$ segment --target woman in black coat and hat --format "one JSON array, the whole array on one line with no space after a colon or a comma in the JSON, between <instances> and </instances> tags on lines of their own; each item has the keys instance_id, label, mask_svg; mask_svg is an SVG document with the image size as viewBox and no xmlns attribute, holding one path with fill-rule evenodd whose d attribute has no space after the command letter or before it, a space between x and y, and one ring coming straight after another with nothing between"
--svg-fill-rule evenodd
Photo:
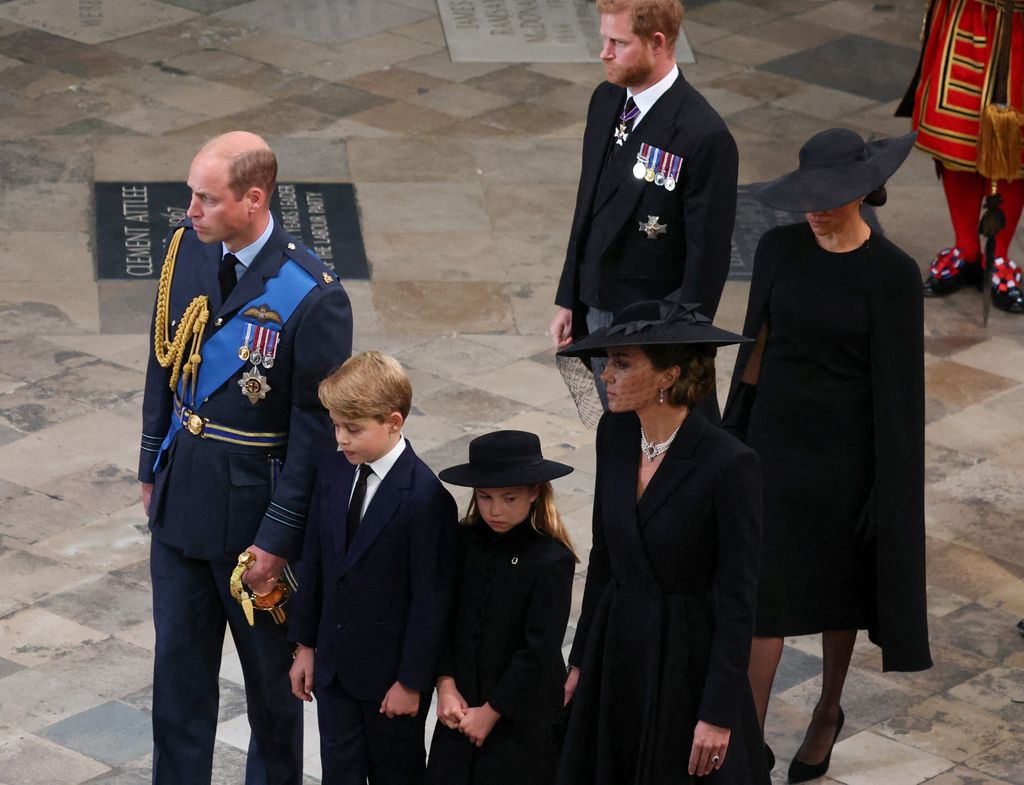
<instances>
[{"instance_id":1,"label":"woman in black coat and hat","mask_svg":"<svg viewBox=\"0 0 1024 785\"><path fill-rule=\"evenodd\" d=\"M439 663L437 723L430 748L426 785L543 785L550 781L558 752L552 727L562 705L565 666L561 649L570 610L575 555L554 503L551 480L571 473L572 467L543 458L537 435L521 431L495 431L470 441L469 462L443 470L438 476L445 482L475 489L458 538L458 580L451 623Z\"/></svg>"},{"instance_id":2,"label":"woman in black coat and hat","mask_svg":"<svg viewBox=\"0 0 1024 785\"><path fill-rule=\"evenodd\" d=\"M583 357L606 353L610 361L602 375L608 389L608 410L598 425L593 537L582 610L571 652L566 694L571 705L557 785L683 785L699 781L721 785L763 785L769 782L754 705L746 675L754 616L761 511L759 462L753 451L703 418L694 406L714 389L714 348L744 339L716 328L692 306L670 300L640 302L623 309L612 322L559 353Z\"/></svg>"},{"instance_id":3,"label":"woman in black coat and hat","mask_svg":"<svg viewBox=\"0 0 1024 785\"><path fill-rule=\"evenodd\" d=\"M923 320L917 263L864 222L859 205L885 203L884 185L912 149L914 135L866 143L849 129L832 129L816 135L801 148L799 169L774 181L754 186L755 196L774 208L806 214L806 221L766 231L757 248L744 334L757 342L741 347L723 424L759 453L764 479L764 537L750 677L762 727L785 636L823 633L823 689L803 742L789 768L790 783L823 776L844 720L840 699L858 629L866 629L881 648L883 670L913 671L930 667L926 612L923 486L924 415Z\"/></svg>"}]
</instances>

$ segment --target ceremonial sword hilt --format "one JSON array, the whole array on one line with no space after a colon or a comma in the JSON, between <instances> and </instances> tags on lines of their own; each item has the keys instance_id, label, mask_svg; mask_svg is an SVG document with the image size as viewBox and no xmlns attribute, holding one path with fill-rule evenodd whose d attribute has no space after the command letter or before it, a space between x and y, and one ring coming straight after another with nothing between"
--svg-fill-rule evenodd
<instances>
[{"instance_id":1,"label":"ceremonial sword hilt","mask_svg":"<svg viewBox=\"0 0 1024 785\"><path fill-rule=\"evenodd\" d=\"M241 605L249 626L255 625L254 610L267 611L278 625L284 623L286 616L283 606L292 596L292 588L283 577L279 577L270 591L264 594L259 594L249 590L243 582L243 576L255 564L256 556L250 551L246 551L238 556L238 562L231 575L229 583L230 593Z\"/></svg>"}]
</instances>

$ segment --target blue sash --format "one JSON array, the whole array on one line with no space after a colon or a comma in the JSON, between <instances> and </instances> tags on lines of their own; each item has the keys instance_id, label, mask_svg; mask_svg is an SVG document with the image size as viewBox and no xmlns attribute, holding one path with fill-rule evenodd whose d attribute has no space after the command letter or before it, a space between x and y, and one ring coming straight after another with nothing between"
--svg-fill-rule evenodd
<instances>
[{"instance_id":1,"label":"blue sash","mask_svg":"<svg viewBox=\"0 0 1024 785\"><path fill-rule=\"evenodd\" d=\"M271 322L261 325L269 329L280 331L304 297L317 285L315 279L293 260L287 259L275 277L268 280L262 293L241 307L231 319L220 328L214 336L201 347L202 362L200 363L194 399L185 388L183 378L178 383L177 397L193 411L198 411L207 398L244 366L246 361L238 357L238 349L244 343L247 324L259 324L255 319L246 319L241 314L264 303L280 315L282 324L278 325ZM154 463L154 471L158 470L162 456L184 424L180 416L172 416L170 427Z\"/></svg>"}]
</instances>

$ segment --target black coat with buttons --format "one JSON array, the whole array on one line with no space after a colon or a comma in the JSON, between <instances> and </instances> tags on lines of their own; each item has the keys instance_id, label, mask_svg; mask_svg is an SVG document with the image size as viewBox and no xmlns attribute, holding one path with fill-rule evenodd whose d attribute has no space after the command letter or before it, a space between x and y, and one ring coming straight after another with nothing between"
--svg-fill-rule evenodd
<instances>
[{"instance_id":1,"label":"black coat with buttons","mask_svg":"<svg viewBox=\"0 0 1024 785\"><path fill-rule=\"evenodd\" d=\"M427 783L450 785L542 785L550 779L556 756L552 723L562 706L565 665L561 650L570 608L575 558L562 544L536 531L526 522L499 536L482 521L460 528L457 590L449 635L443 648L439 674L454 677L456 686L471 708L487 702L502 715L480 749L460 734L437 722L428 763Z\"/></svg>"}]
</instances>

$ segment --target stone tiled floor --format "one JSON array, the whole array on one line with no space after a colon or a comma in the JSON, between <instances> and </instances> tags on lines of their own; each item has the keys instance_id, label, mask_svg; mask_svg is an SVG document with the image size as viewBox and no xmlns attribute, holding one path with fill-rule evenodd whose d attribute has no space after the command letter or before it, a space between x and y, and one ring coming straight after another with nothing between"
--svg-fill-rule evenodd
<instances>
[{"instance_id":1,"label":"stone tiled floor","mask_svg":"<svg viewBox=\"0 0 1024 785\"><path fill-rule=\"evenodd\" d=\"M580 550L588 548L594 436L578 422L553 364L545 332L571 214L585 108L602 69L594 64L452 63L431 0L298 0L286 4L259 0L13 0L0 4L0 572L0 783L130 783L148 782L151 649L146 535L134 477L151 283L94 281L92 181L125 179L180 180L196 147L210 134L242 126L265 134L280 155L283 175L296 180L354 182L373 278L349 284L356 315L356 347L393 352L409 366L417 398L407 433L434 468L463 459L471 435L500 426L538 431L548 454L578 467L557 484L563 509ZM996 312L983 330L978 297L967 293L926 305L928 388L928 547L934 670L918 674L881 674L877 652L865 639L858 644L846 698L848 725L832 759L831 780L852 785L993 785L1024 782L1024 645L1011 626L1024 612L1023 492L1024 320ZM702 0L691 3L686 29L698 61L684 70L726 117L741 148L741 183L773 177L792 166L802 139L830 125L845 124L866 134L903 132L907 124L890 116L916 50L920 3L864 0ZM891 237L922 263L949 238L944 205L928 159L915 155L893 180L880 220ZM820 652L816 638L789 641L769 721L768 736L783 763L796 749L819 685ZM223 671L216 782L240 782L247 736L238 665L228 643ZM720 313L725 327L739 328L747 285L729 283ZM311 782L320 774L313 714L309 714L306 774ZM727 382L732 355L724 351L719 372Z\"/></svg>"}]
</instances>

